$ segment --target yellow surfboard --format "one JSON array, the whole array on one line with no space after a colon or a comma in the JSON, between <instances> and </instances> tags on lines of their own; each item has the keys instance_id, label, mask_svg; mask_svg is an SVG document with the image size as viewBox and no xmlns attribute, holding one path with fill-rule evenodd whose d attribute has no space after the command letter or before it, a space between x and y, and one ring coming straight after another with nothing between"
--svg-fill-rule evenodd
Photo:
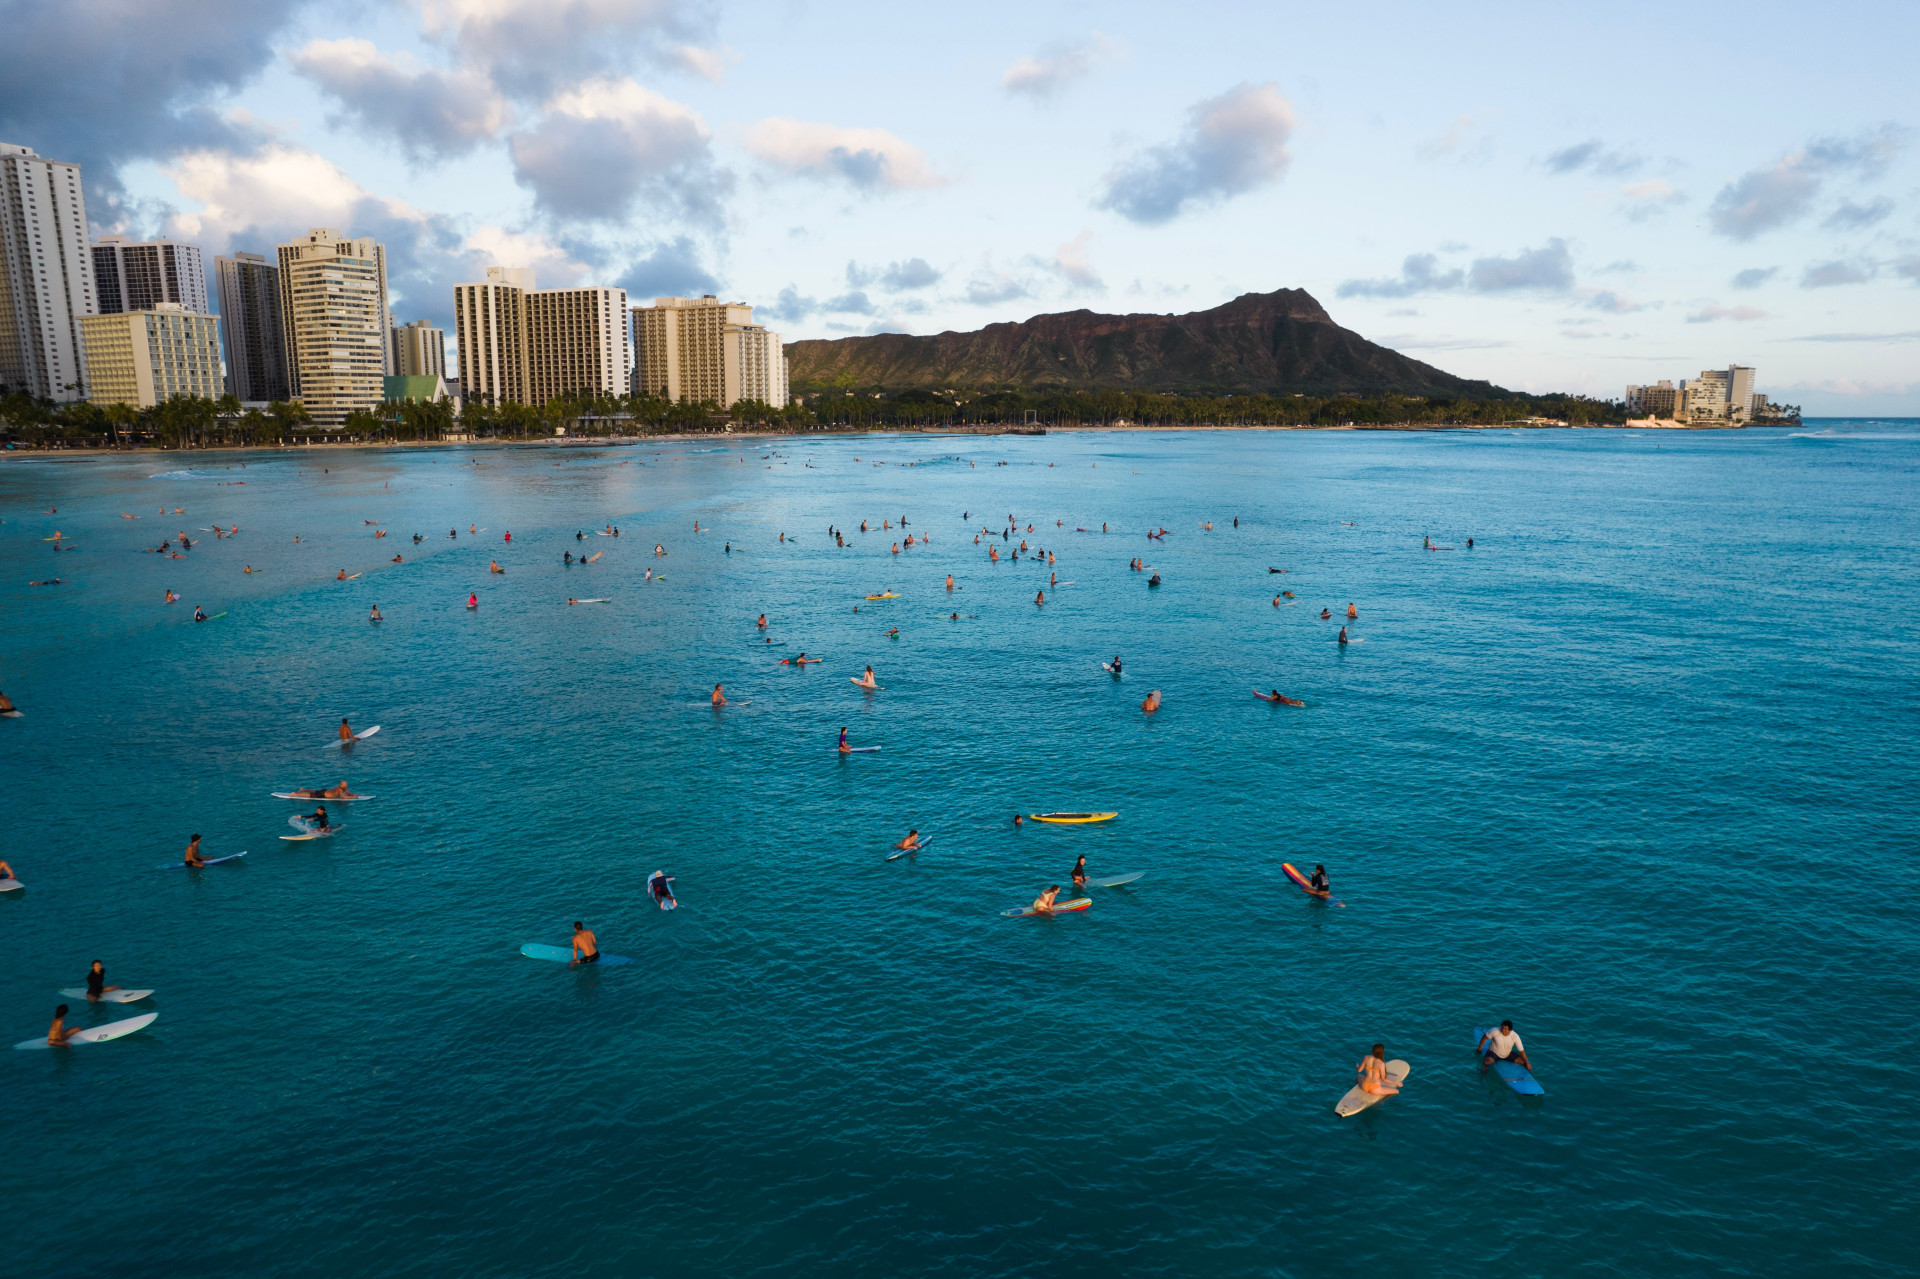
<instances>
[{"instance_id":1,"label":"yellow surfboard","mask_svg":"<svg viewBox=\"0 0 1920 1279\"><path fill-rule=\"evenodd\" d=\"M1033 820L1057 824L1086 824L1107 821L1117 816L1117 810L1106 812L1056 812L1043 814L1037 813L1030 815Z\"/></svg>"}]
</instances>

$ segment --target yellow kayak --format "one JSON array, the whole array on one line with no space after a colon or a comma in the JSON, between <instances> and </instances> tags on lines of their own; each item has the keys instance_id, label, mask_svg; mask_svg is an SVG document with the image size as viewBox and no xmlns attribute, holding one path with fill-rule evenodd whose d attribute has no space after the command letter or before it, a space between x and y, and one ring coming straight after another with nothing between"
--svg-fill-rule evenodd
<instances>
[{"instance_id":1,"label":"yellow kayak","mask_svg":"<svg viewBox=\"0 0 1920 1279\"><path fill-rule=\"evenodd\" d=\"M865 599L872 600L900 598L898 594L889 592L887 593L866 595Z\"/></svg>"},{"instance_id":2,"label":"yellow kayak","mask_svg":"<svg viewBox=\"0 0 1920 1279\"><path fill-rule=\"evenodd\" d=\"M1049 823L1062 824L1084 824L1102 822L1117 817L1117 810L1107 812L1056 812L1043 814L1037 813L1030 815L1033 820Z\"/></svg>"}]
</instances>

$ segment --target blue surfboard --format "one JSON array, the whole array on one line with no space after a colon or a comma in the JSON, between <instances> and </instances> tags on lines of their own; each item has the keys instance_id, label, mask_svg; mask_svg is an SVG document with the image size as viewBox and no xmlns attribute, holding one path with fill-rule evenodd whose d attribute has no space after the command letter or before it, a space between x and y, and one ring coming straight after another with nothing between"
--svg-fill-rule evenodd
<instances>
[{"instance_id":1,"label":"blue surfboard","mask_svg":"<svg viewBox=\"0 0 1920 1279\"><path fill-rule=\"evenodd\" d=\"M527 957L565 963L570 963L574 956L571 947L563 947L534 943L527 943L522 946L521 953ZM625 965L633 962L630 958L602 952L598 961L592 965L581 965L584 967Z\"/></svg>"},{"instance_id":2,"label":"blue surfboard","mask_svg":"<svg viewBox=\"0 0 1920 1279\"><path fill-rule=\"evenodd\" d=\"M1544 1089L1527 1069L1514 1062L1496 1060L1492 1064L1493 1070L1515 1093L1532 1096L1544 1096ZM1476 1056L1484 1056L1484 1051L1478 1046L1491 1027L1474 1027L1473 1042Z\"/></svg>"}]
</instances>

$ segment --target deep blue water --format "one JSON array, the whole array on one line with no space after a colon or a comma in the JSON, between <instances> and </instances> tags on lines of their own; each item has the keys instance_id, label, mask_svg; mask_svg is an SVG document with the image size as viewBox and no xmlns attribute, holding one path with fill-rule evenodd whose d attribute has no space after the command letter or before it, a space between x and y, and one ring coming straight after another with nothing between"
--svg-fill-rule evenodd
<instances>
[{"instance_id":1,"label":"deep blue water","mask_svg":"<svg viewBox=\"0 0 1920 1279\"><path fill-rule=\"evenodd\" d=\"M380 1275L1202 1275L1912 1272L1916 1239L1916 745L1920 743L1920 427L1910 421L1735 432L1222 433L850 438L717 446L8 459L0 468L0 686L27 714L0 722L0 851L29 887L0 896L0 1042L35 1036L91 958L156 997L135 1009L79 1009L82 1025L158 1010L139 1035L64 1052L6 1052L0 1171L9 1273ZM1518 1023L1547 1096L1526 1102L1475 1069L1469 1028L1506 1015ZM1073 917L1004 919L1085 852L1095 875L1149 872ZM282 843L294 806L267 793L347 779L376 800L337 807L333 840ZM1405 1093L1352 1120L1330 1113L1375 1039L1413 1067ZM520 957L521 942L564 943L577 917L634 966L581 972ZM1314 903L1283 879L1280 863L1327 864L1344 909ZM1119 809L1105 826L1012 828L1014 812ZM161 873L195 831L233 866ZM383 729L345 761L327 746L341 716ZM683 908L664 915L642 896L651 870L673 873ZM931 543L893 556L899 530L826 536L902 516ZM200 541L182 561L137 553L184 528ZM918 859L882 860L911 825L936 836ZM986 562L1024 539L1058 563ZM1252 684L1305 699L1303 710L1255 702ZM879 754L837 756L838 729ZM1333 643L1349 600L1356 646ZM847 683L871 662L884 692Z\"/></svg>"}]
</instances>

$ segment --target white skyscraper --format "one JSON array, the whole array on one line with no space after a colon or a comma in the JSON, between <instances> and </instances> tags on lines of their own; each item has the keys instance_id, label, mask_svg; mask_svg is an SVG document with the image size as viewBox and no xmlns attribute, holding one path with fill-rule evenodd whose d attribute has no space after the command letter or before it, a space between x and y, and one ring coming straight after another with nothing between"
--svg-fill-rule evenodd
<instances>
[{"instance_id":1,"label":"white skyscraper","mask_svg":"<svg viewBox=\"0 0 1920 1279\"><path fill-rule=\"evenodd\" d=\"M83 399L86 375L80 319L98 310L79 165L42 159L29 147L0 142L0 387L58 401Z\"/></svg>"},{"instance_id":2,"label":"white skyscraper","mask_svg":"<svg viewBox=\"0 0 1920 1279\"><path fill-rule=\"evenodd\" d=\"M278 245L279 284L290 388L321 426L337 429L353 411L373 408L382 401L389 354L387 331L389 313L384 246L370 238L350 238L328 228L314 228L304 240Z\"/></svg>"}]
</instances>

